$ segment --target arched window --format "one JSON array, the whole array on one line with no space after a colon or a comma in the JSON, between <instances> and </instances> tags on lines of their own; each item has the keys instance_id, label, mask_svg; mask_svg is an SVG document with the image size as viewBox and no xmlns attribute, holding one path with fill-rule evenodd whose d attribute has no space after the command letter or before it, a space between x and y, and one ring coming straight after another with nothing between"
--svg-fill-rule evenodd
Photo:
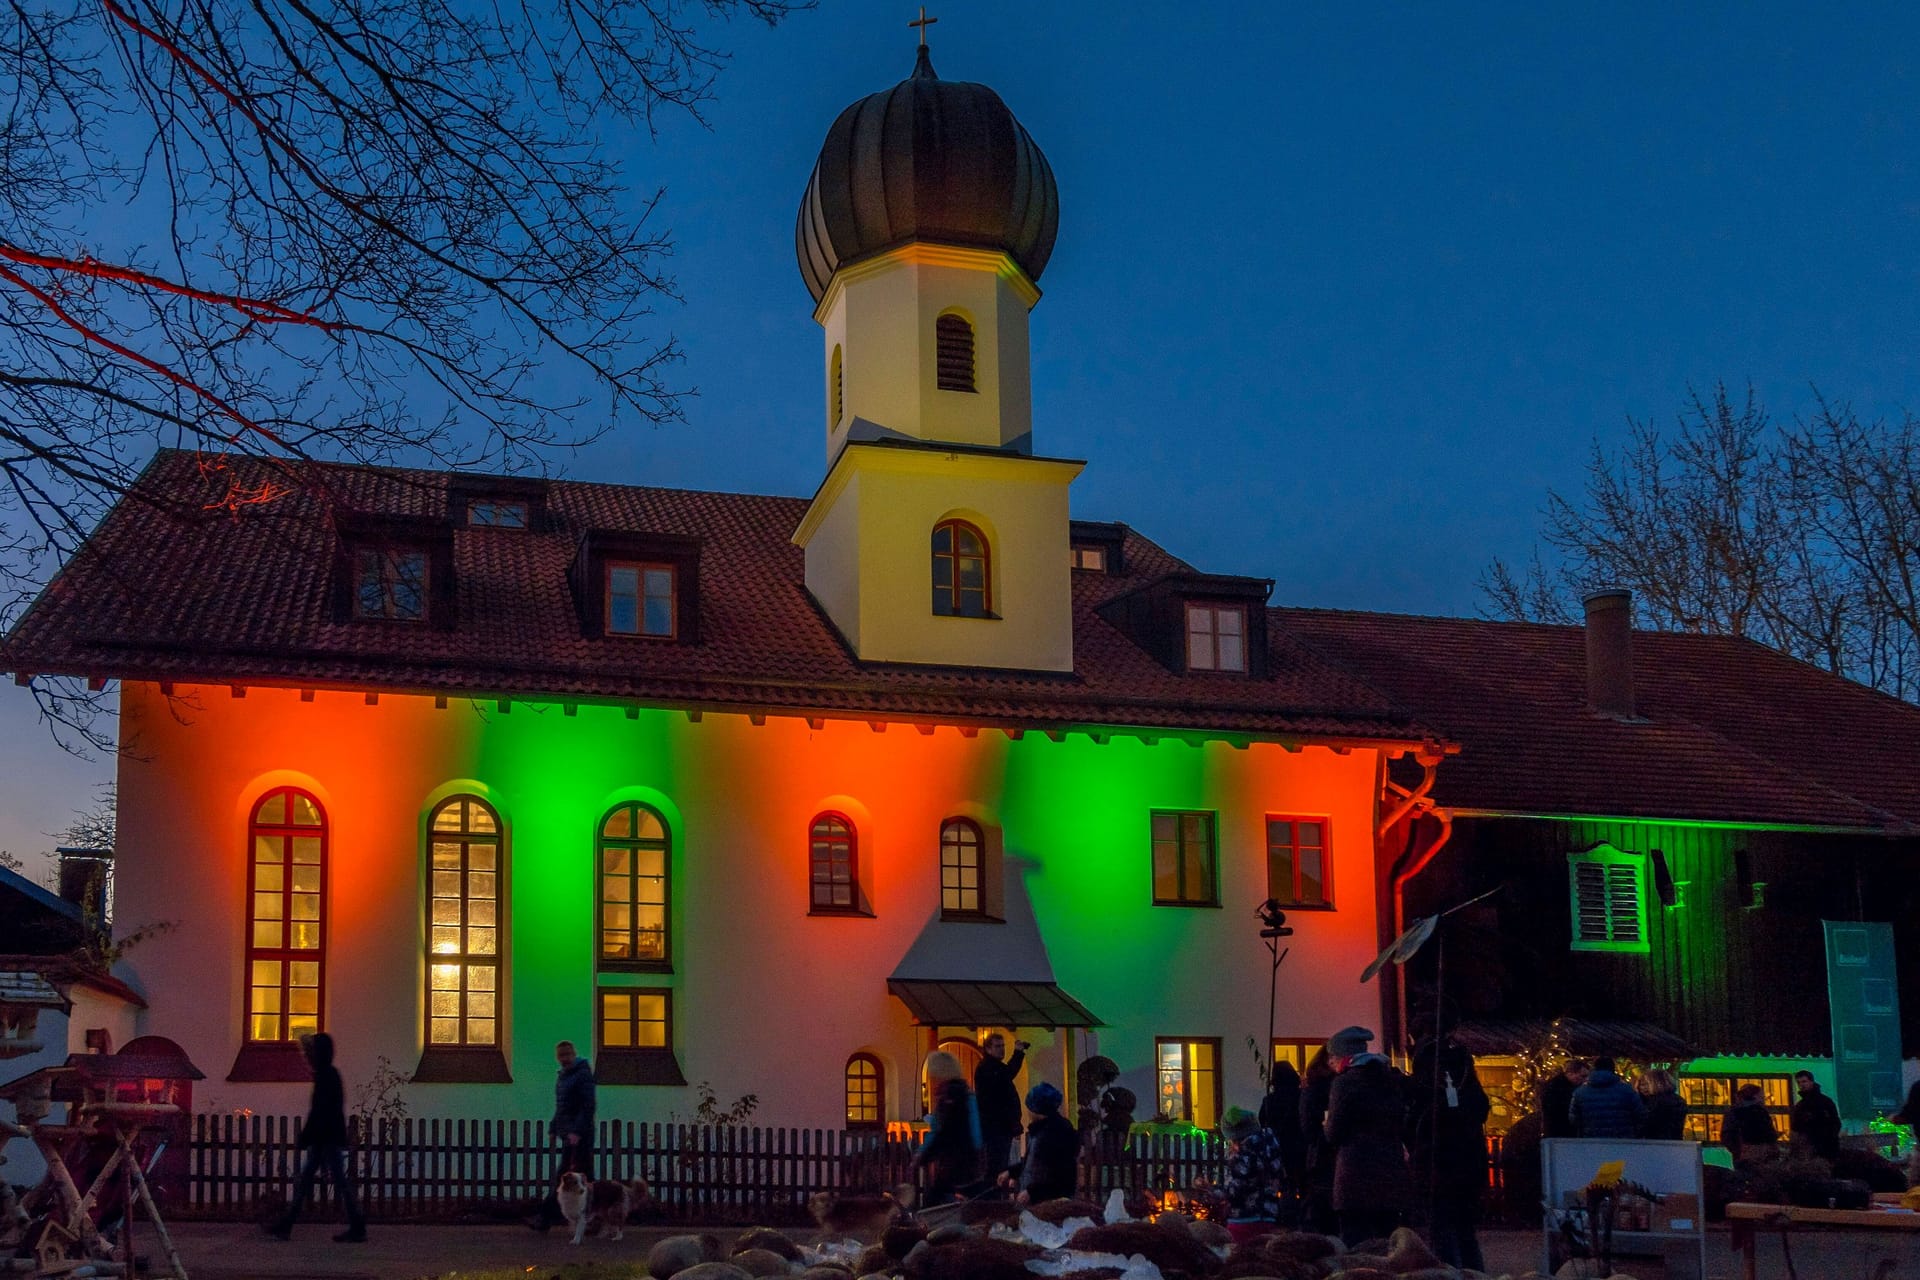
<instances>
[{"instance_id":1,"label":"arched window","mask_svg":"<svg viewBox=\"0 0 1920 1280\"><path fill-rule=\"evenodd\" d=\"M830 380L829 395L831 426L837 429L843 419L843 365L842 348L837 344L833 349L830 360Z\"/></svg>"},{"instance_id":2,"label":"arched window","mask_svg":"<svg viewBox=\"0 0 1920 1280\"><path fill-rule=\"evenodd\" d=\"M474 796L456 796L435 807L429 823L428 1046L496 1046L499 1042L498 1011L501 960L499 907L503 865L499 822L492 808Z\"/></svg>"},{"instance_id":3,"label":"arched window","mask_svg":"<svg viewBox=\"0 0 1920 1280\"><path fill-rule=\"evenodd\" d=\"M981 827L970 819L956 817L944 821L940 829L941 860L941 912L946 917L970 917L983 915L985 911L983 895L985 844Z\"/></svg>"},{"instance_id":4,"label":"arched window","mask_svg":"<svg viewBox=\"0 0 1920 1280\"><path fill-rule=\"evenodd\" d=\"M848 1060L845 1070L845 1095L846 1123L848 1128L882 1128L885 1124L884 1068L877 1058L868 1053L856 1053Z\"/></svg>"},{"instance_id":5,"label":"arched window","mask_svg":"<svg viewBox=\"0 0 1920 1280\"><path fill-rule=\"evenodd\" d=\"M975 337L973 327L962 315L950 312L936 318L937 387L943 391L975 392Z\"/></svg>"},{"instance_id":6,"label":"arched window","mask_svg":"<svg viewBox=\"0 0 1920 1280\"><path fill-rule=\"evenodd\" d=\"M854 827L848 819L837 813L821 813L813 820L810 833L810 859L811 909L815 912L854 912L860 909L857 873L857 843Z\"/></svg>"},{"instance_id":7,"label":"arched window","mask_svg":"<svg viewBox=\"0 0 1920 1280\"><path fill-rule=\"evenodd\" d=\"M289 1043L321 1029L324 988L327 827L323 812L314 797L294 788L275 788L256 804L249 826L249 927L246 957L248 972L246 1038L254 1043Z\"/></svg>"},{"instance_id":8,"label":"arched window","mask_svg":"<svg viewBox=\"0 0 1920 1280\"><path fill-rule=\"evenodd\" d=\"M934 527L931 543L932 569L932 612L939 616L990 617L990 555L986 538L972 524L959 520L945 520Z\"/></svg>"},{"instance_id":9,"label":"arched window","mask_svg":"<svg viewBox=\"0 0 1920 1280\"><path fill-rule=\"evenodd\" d=\"M599 842L599 880L598 915L600 968L607 969L664 967L670 960L668 931L670 839L665 823L655 810L635 802L617 806L601 824Z\"/></svg>"}]
</instances>

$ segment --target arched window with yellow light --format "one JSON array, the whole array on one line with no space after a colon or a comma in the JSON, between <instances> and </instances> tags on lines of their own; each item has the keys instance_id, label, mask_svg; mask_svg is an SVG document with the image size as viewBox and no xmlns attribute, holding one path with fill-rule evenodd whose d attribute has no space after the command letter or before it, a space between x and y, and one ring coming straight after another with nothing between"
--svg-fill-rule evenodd
<instances>
[{"instance_id":1,"label":"arched window with yellow light","mask_svg":"<svg viewBox=\"0 0 1920 1280\"><path fill-rule=\"evenodd\" d=\"M446 800L433 809L428 826L428 966L426 1039L428 1048L497 1048L501 1040L501 997L504 990L501 906L504 862L500 821L492 807L477 797L463 794Z\"/></svg>"},{"instance_id":2,"label":"arched window with yellow light","mask_svg":"<svg viewBox=\"0 0 1920 1280\"><path fill-rule=\"evenodd\" d=\"M278 787L266 793L254 807L249 824L249 914L247 948L246 1040L256 1044L290 1044L323 1028L328 833L325 815L317 800L298 788Z\"/></svg>"},{"instance_id":3,"label":"arched window with yellow light","mask_svg":"<svg viewBox=\"0 0 1920 1280\"><path fill-rule=\"evenodd\" d=\"M618 805L601 821L598 842L599 885L597 902L599 967L604 970L666 969L671 961L669 930L670 892L669 867L671 848L667 825L659 813L645 804L631 802Z\"/></svg>"},{"instance_id":4,"label":"arched window with yellow light","mask_svg":"<svg viewBox=\"0 0 1920 1280\"><path fill-rule=\"evenodd\" d=\"M846 1063L844 1076L846 1126L851 1129L877 1129L885 1127L885 1070L878 1058L868 1052L854 1053Z\"/></svg>"}]
</instances>

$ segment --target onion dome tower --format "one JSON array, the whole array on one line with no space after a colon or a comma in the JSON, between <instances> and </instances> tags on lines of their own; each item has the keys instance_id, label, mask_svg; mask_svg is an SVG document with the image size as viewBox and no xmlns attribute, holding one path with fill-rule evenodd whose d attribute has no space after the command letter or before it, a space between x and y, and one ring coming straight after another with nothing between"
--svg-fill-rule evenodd
<instances>
[{"instance_id":1,"label":"onion dome tower","mask_svg":"<svg viewBox=\"0 0 1920 1280\"><path fill-rule=\"evenodd\" d=\"M1053 173L1037 145L996 93L982 84L939 80L923 42L911 77L848 106L831 125L806 187L796 225L797 259L823 331L827 473L792 540L805 550L807 586L860 660L1059 672L1072 669L1068 487L1083 463L1033 456L1028 317L1055 241L1059 208Z\"/></svg>"}]
</instances>

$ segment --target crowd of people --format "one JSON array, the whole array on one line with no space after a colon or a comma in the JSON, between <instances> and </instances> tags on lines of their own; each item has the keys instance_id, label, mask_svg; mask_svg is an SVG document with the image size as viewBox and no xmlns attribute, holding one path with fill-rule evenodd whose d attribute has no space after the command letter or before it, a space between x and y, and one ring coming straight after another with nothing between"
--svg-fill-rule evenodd
<instances>
[{"instance_id":1,"label":"crowd of people","mask_svg":"<svg viewBox=\"0 0 1920 1280\"><path fill-rule=\"evenodd\" d=\"M1542 1136L1685 1140L1688 1105L1679 1095L1677 1078L1668 1069L1646 1068L1630 1084L1618 1073L1614 1059L1602 1056L1591 1061L1573 1058L1541 1089ZM1774 1150L1783 1138L1759 1083L1739 1084L1713 1135L1731 1154L1736 1163L1748 1162ZM1787 1138L1813 1155L1830 1160L1839 1154L1842 1125L1837 1107L1809 1071L1802 1070L1793 1077L1797 1097L1789 1114Z\"/></svg>"}]
</instances>

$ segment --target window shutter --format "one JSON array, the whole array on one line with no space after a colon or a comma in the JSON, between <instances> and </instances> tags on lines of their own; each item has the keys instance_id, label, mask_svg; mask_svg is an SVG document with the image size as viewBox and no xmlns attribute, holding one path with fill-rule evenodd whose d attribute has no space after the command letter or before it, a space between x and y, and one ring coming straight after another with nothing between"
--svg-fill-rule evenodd
<instances>
[{"instance_id":1,"label":"window shutter","mask_svg":"<svg viewBox=\"0 0 1920 1280\"><path fill-rule=\"evenodd\" d=\"M1572 916L1572 945L1575 949L1645 951L1647 944L1643 922L1643 872L1640 864L1633 856L1610 850L1599 856L1589 853L1569 855Z\"/></svg>"},{"instance_id":2,"label":"window shutter","mask_svg":"<svg viewBox=\"0 0 1920 1280\"><path fill-rule=\"evenodd\" d=\"M1639 944L1642 940L1640 926L1640 891L1637 869L1629 864L1606 864L1608 941Z\"/></svg>"},{"instance_id":3,"label":"window shutter","mask_svg":"<svg viewBox=\"0 0 1920 1280\"><path fill-rule=\"evenodd\" d=\"M1577 939L1582 942L1603 942L1610 941L1606 866L1593 862L1579 862L1574 867L1575 878L1576 910L1575 930Z\"/></svg>"},{"instance_id":4,"label":"window shutter","mask_svg":"<svg viewBox=\"0 0 1920 1280\"><path fill-rule=\"evenodd\" d=\"M937 386L940 390L975 392L975 340L973 327L963 316L949 313L936 318L937 368Z\"/></svg>"}]
</instances>

